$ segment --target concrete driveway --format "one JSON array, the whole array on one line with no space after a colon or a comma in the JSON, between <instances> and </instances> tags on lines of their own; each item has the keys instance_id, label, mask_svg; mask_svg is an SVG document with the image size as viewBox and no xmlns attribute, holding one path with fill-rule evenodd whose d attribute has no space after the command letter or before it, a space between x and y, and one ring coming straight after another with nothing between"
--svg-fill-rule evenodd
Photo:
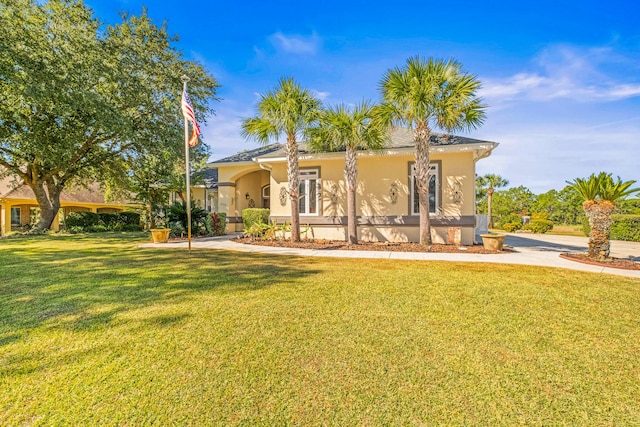
<instances>
[{"instance_id":1,"label":"concrete driveway","mask_svg":"<svg viewBox=\"0 0 640 427\"><path fill-rule=\"evenodd\" d=\"M561 253L574 252L586 252L588 248L588 237L566 236L539 234L515 233L506 233L505 244L515 248L526 248L532 250ZM611 240L611 257L631 259L635 261L640 261L640 242L632 242Z\"/></svg>"}]
</instances>

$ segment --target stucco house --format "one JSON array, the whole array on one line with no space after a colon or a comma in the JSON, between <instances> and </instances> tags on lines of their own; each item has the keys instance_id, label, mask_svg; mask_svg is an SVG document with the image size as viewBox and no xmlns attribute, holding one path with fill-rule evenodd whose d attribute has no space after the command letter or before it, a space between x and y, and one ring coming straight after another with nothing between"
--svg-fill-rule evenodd
<instances>
[{"instance_id":1,"label":"stucco house","mask_svg":"<svg viewBox=\"0 0 640 427\"><path fill-rule=\"evenodd\" d=\"M28 224L35 223L39 207L32 190L26 185L16 181L12 176L0 178L0 235L5 235L12 231L21 230ZM97 183L86 188L81 187L66 189L62 192L60 199L61 207L53 222L51 229L57 231L64 222L64 218L68 213L76 211L89 211L99 213L115 213L123 211L127 208L137 206L132 204L112 202L105 202L105 196Z\"/></svg>"},{"instance_id":2,"label":"stucco house","mask_svg":"<svg viewBox=\"0 0 640 427\"><path fill-rule=\"evenodd\" d=\"M358 153L357 215L359 239L366 241L419 241L419 222L418 199L414 181L415 148L412 131L396 127L391 133L390 142L385 149L377 151L362 151ZM452 243L473 244L475 235L475 180L476 162L490 155L498 143L457 136L434 134L431 140L431 154L430 209L433 241L437 243ZM287 193L287 163L283 144L273 144L212 162L207 166L217 169L217 211L226 213L229 221L229 232L242 230L241 214L244 209L252 207L270 208L271 219L279 223L290 222L290 203ZM313 153L303 142L299 146L300 188L300 223L302 229L307 229L306 238L344 240L346 233L346 188L344 180L344 152Z\"/></svg>"}]
</instances>

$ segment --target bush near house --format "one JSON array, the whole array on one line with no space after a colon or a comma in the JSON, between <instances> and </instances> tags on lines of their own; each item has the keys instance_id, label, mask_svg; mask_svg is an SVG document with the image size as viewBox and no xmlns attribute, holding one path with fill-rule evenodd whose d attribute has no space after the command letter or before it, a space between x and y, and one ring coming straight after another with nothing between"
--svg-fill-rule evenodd
<instances>
[{"instance_id":1,"label":"bush near house","mask_svg":"<svg viewBox=\"0 0 640 427\"><path fill-rule=\"evenodd\" d=\"M250 208L242 210L242 219L245 230L251 228L255 224L269 224L270 209L261 208Z\"/></svg>"},{"instance_id":2,"label":"bush near house","mask_svg":"<svg viewBox=\"0 0 640 427\"><path fill-rule=\"evenodd\" d=\"M108 213L80 212L70 212L65 219L65 226L67 231L72 233L85 232L125 231L140 231L140 214L133 212L122 212L114 214Z\"/></svg>"},{"instance_id":3,"label":"bush near house","mask_svg":"<svg viewBox=\"0 0 640 427\"><path fill-rule=\"evenodd\" d=\"M226 235L226 226L227 224L226 213L220 212L214 212L205 219L205 226L209 234L216 236Z\"/></svg>"},{"instance_id":4,"label":"bush near house","mask_svg":"<svg viewBox=\"0 0 640 427\"><path fill-rule=\"evenodd\" d=\"M553 229L554 224L552 221L544 219L535 219L537 220L532 219L529 223L523 227L523 230L528 230L534 233L538 234L542 234L547 232Z\"/></svg>"}]
</instances>

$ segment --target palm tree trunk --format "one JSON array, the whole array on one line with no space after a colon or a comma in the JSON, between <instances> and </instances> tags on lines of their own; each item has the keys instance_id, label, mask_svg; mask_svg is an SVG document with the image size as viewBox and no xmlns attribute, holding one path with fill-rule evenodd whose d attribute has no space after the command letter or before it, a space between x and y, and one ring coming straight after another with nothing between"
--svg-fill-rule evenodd
<instances>
[{"instance_id":1,"label":"palm tree trunk","mask_svg":"<svg viewBox=\"0 0 640 427\"><path fill-rule=\"evenodd\" d=\"M298 149L296 140L294 135L289 135L287 139L286 151L288 167L288 179L289 187L288 189L291 206L291 239L294 243L300 241L299 208L299 189L300 183L298 159Z\"/></svg>"},{"instance_id":2,"label":"palm tree trunk","mask_svg":"<svg viewBox=\"0 0 640 427\"><path fill-rule=\"evenodd\" d=\"M612 222L611 215L615 207L612 203L606 201L602 202L589 201L584 203L584 209L588 219L591 230L590 231L588 247L588 256L593 259L604 260L608 258L610 254L610 231Z\"/></svg>"},{"instance_id":3,"label":"palm tree trunk","mask_svg":"<svg viewBox=\"0 0 640 427\"><path fill-rule=\"evenodd\" d=\"M492 229L493 227L492 212L492 199L493 191L494 191L492 187L490 187L487 192L488 213L488 229Z\"/></svg>"},{"instance_id":4,"label":"palm tree trunk","mask_svg":"<svg viewBox=\"0 0 640 427\"><path fill-rule=\"evenodd\" d=\"M356 196L357 174L357 166L356 151L352 148L348 146L346 150L345 159L345 177L347 189L347 202L348 224L347 230L348 234L347 244L358 244L356 209Z\"/></svg>"},{"instance_id":5,"label":"palm tree trunk","mask_svg":"<svg viewBox=\"0 0 640 427\"><path fill-rule=\"evenodd\" d=\"M430 157L429 146L430 130L427 125L421 125L416 128L414 136L416 147L415 180L416 178L419 199L420 221L420 243L431 246L432 242L430 226L429 209L429 166Z\"/></svg>"}]
</instances>

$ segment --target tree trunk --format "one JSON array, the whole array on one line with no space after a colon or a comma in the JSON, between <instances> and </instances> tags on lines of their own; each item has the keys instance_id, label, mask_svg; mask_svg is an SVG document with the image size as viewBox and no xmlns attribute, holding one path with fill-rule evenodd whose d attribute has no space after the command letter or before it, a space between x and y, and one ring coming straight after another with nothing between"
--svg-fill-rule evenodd
<instances>
[{"instance_id":1,"label":"tree trunk","mask_svg":"<svg viewBox=\"0 0 640 427\"><path fill-rule=\"evenodd\" d=\"M291 205L291 239L294 243L300 241L299 208L299 188L300 182L298 160L298 149L296 140L294 135L289 135L287 139L286 151L288 166L289 197Z\"/></svg>"},{"instance_id":2,"label":"tree trunk","mask_svg":"<svg viewBox=\"0 0 640 427\"><path fill-rule=\"evenodd\" d=\"M604 260L608 258L610 254L610 230L612 222L611 215L615 207L613 203L606 201L598 202L590 200L583 204L585 213L588 219L591 230L590 231L588 246L588 257L599 260Z\"/></svg>"},{"instance_id":3,"label":"tree trunk","mask_svg":"<svg viewBox=\"0 0 640 427\"><path fill-rule=\"evenodd\" d=\"M429 209L429 171L430 167L429 163L430 159L429 145L430 131L429 127L425 124L417 127L414 134L416 149L415 178L417 185L419 199L420 221L420 243L431 246L432 242L430 226Z\"/></svg>"},{"instance_id":4,"label":"tree trunk","mask_svg":"<svg viewBox=\"0 0 640 427\"><path fill-rule=\"evenodd\" d=\"M45 184L41 181L36 181L34 182L24 182L30 187L34 193L35 198L38 203L40 211L40 218L33 230L35 232L42 232L50 228L60 208L60 194L63 187L55 185L53 182L48 182L45 189Z\"/></svg>"},{"instance_id":5,"label":"tree trunk","mask_svg":"<svg viewBox=\"0 0 640 427\"><path fill-rule=\"evenodd\" d=\"M347 147L345 157L345 177L347 189L347 212L348 216L347 239L347 244L358 244L357 226L356 207L357 166L356 152L352 147Z\"/></svg>"},{"instance_id":6,"label":"tree trunk","mask_svg":"<svg viewBox=\"0 0 640 427\"><path fill-rule=\"evenodd\" d=\"M493 187L490 187L487 192L488 213L488 229L492 229L493 227L492 212L492 196L494 191Z\"/></svg>"}]
</instances>

